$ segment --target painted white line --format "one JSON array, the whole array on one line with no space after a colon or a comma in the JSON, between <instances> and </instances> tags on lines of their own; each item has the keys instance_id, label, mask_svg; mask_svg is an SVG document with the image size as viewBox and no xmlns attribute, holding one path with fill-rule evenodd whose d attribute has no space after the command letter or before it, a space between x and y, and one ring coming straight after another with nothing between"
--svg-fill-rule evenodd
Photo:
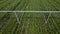
<instances>
[{"instance_id":1,"label":"painted white line","mask_svg":"<svg viewBox=\"0 0 60 34\"><path fill-rule=\"evenodd\" d=\"M15 11L15 15L18 23L20 24L20 22L17 14L16 13Z\"/></svg>"},{"instance_id":2,"label":"painted white line","mask_svg":"<svg viewBox=\"0 0 60 34\"><path fill-rule=\"evenodd\" d=\"M20 18L20 22L22 22L22 18L24 14L25 13L23 13Z\"/></svg>"},{"instance_id":3,"label":"painted white line","mask_svg":"<svg viewBox=\"0 0 60 34\"><path fill-rule=\"evenodd\" d=\"M45 23L51 30L51 26L49 22L48 21L51 15L51 14L50 12L46 20L45 17L45 15L43 13Z\"/></svg>"},{"instance_id":4,"label":"painted white line","mask_svg":"<svg viewBox=\"0 0 60 34\"><path fill-rule=\"evenodd\" d=\"M45 15L43 13L45 24L46 22Z\"/></svg>"},{"instance_id":5,"label":"painted white line","mask_svg":"<svg viewBox=\"0 0 60 34\"><path fill-rule=\"evenodd\" d=\"M24 11L20 10L22 11L0 11L1 12L38 12L49 13L59 13L60 11Z\"/></svg>"},{"instance_id":6,"label":"painted white line","mask_svg":"<svg viewBox=\"0 0 60 34\"><path fill-rule=\"evenodd\" d=\"M45 19L45 15L43 14L46 25L47 24L49 19L51 15L51 14L50 12L47 19Z\"/></svg>"},{"instance_id":7,"label":"painted white line","mask_svg":"<svg viewBox=\"0 0 60 34\"><path fill-rule=\"evenodd\" d=\"M15 13L17 12L14 12L18 23L20 24L22 20L22 18L24 14L24 12L21 16L19 21L19 19L17 14Z\"/></svg>"},{"instance_id":8,"label":"painted white line","mask_svg":"<svg viewBox=\"0 0 60 34\"><path fill-rule=\"evenodd\" d=\"M45 23L48 23L48 21L51 15L51 13L49 13L47 20L46 19Z\"/></svg>"}]
</instances>

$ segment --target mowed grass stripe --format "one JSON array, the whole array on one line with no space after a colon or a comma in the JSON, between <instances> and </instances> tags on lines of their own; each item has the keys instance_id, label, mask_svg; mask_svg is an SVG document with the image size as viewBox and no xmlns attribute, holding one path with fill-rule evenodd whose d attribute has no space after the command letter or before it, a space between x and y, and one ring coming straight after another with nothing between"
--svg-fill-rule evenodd
<instances>
[{"instance_id":1,"label":"mowed grass stripe","mask_svg":"<svg viewBox=\"0 0 60 34\"><path fill-rule=\"evenodd\" d=\"M58 34L60 31L59 26L58 26L56 21L55 20L57 19L53 18L52 19L55 26L55 29L56 27ZM55 22L56 22L56 23L55 24Z\"/></svg>"},{"instance_id":2,"label":"mowed grass stripe","mask_svg":"<svg viewBox=\"0 0 60 34\"><path fill-rule=\"evenodd\" d=\"M54 9L55 7L55 10L60 10L59 8L60 4L59 3L55 3L58 1L50 0L49 1L51 5L51 7L52 5Z\"/></svg>"},{"instance_id":3,"label":"mowed grass stripe","mask_svg":"<svg viewBox=\"0 0 60 34\"><path fill-rule=\"evenodd\" d=\"M56 10L52 4L52 1L51 0L47 0L48 8L47 6L48 10L53 10L51 11Z\"/></svg>"},{"instance_id":4,"label":"mowed grass stripe","mask_svg":"<svg viewBox=\"0 0 60 34\"><path fill-rule=\"evenodd\" d=\"M40 4L40 0L30 0L29 3L29 10L40 10L40 6L41 8ZM42 6L42 8L43 8L43 7Z\"/></svg>"},{"instance_id":5,"label":"mowed grass stripe","mask_svg":"<svg viewBox=\"0 0 60 34\"><path fill-rule=\"evenodd\" d=\"M20 1L22 0L16 0L9 5L6 5L8 6L3 9L8 10L6 9L10 10L14 10L15 8L15 7L19 6L16 4L20 4ZM18 6L16 6L16 5L17 5Z\"/></svg>"},{"instance_id":6,"label":"mowed grass stripe","mask_svg":"<svg viewBox=\"0 0 60 34\"><path fill-rule=\"evenodd\" d=\"M0 4L0 10L2 10L2 8L7 6L8 5L12 2L14 1L12 0L8 0L8 1L2 4Z\"/></svg>"},{"instance_id":7,"label":"mowed grass stripe","mask_svg":"<svg viewBox=\"0 0 60 34\"><path fill-rule=\"evenodd\" d=\"M29 1L25 0L22 0L20 4L19 3L19 7L18 5L15 10L21 10L25 9L26 8L23 8L27 6ZM26 3L26 1L27 1L27 2Z\"/></svg>"},{"instance_id":8,"label":"mowed grass stripe","mask_svg":"<svg viewBox=\"0 0 60 34\"><path fill-rule=\"evenodd\" d=\"M23 0L21 0L14 6L13 10L17 9L15 8L17 7L21 4Z\"/></svg>"},{"instance_id":9,"label":"mowed grass stripe","mask_svg":"<svg viewBox=\"0 0 60 34\"><path fill-rule=\"evenodd\" d=\"M1 25L1 30L4 30L5 27L4 24L5 26L8 19L7 16L7 12L5 15L5 12L3 16L3 13L1 13L0 14L1 18L0 16L0 22L2 26ZM2 14L2 17L1 15Z\"/></svg>"},{"instance_id":10,"label":"mowed grass stripe","mask_svg":"<svg viewBox=\"0 0 60 34\"><path fill-rule=\"evenodd\" d=\"M2 12L0 14L0 18L1 20L3 16L7 14Z\"/></svg>"},{"instance_id":11,"label":"mowed grass stripe","mask_svg":"<svg viewBox=\"0 0 60 34\"><path fill-rule=\"evenodd\" d=\"M13 9L14 5L21 0L16 1L18 0L14 0L12 1L8 1L11 2L7 4L1 9L6 10L8 9L9 10Z\"/></svg>"},{"instance_id":12,"label":"mowed grass stripe","mask_svg":"<svg viewBox=\"0 0 60 34\"><path fill-rule=\"evenodd\" d=\"M26 1L23 8L20 10L29 10L29 1L27 0Z\"/></svg>"},{"instance_id":13,"label":"mowed grass stripe","mask_svg":"<svg viewBox=\"0 0 60 34\"><path fill-rule=\"evenodd\" d=\"M11 33L11 31L14 25L15 19L9 15L8 19L9 18L9 20L7 21L5 28L3 29L3 34L8 34L8 33ZM7 33L7 32L9 32ZM10 18L9 17L10 17ZM11 19L12 18L12 19ZM12 20L13 20L13 21ZM5 31L5 32L4 32Z\"/></svg>"},{"instance_id":14,"label":"mowed grass stripe","mask_svg":"<svg viewBox=\"0 0 60 34\"><path fill-rule=\"evenodd\" d=\"M54 11L52 10L59 11L60 9L60 1L59 3L60 0L0 0L0 10L47 10L45 11L50 10L51 10Z\"/></svg>"}]
</instances>

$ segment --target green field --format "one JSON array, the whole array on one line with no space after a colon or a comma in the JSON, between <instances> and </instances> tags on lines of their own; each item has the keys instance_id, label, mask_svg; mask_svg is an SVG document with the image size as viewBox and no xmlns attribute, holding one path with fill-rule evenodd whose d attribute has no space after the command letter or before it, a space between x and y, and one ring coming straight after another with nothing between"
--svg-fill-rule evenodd
<instances>
[{"instance_id":1,"label":"green field","mask_svg":"<svg viewBox=\"0 0 60 34\"><path fill-rule=\"evenodd\" d=\"M34 10L47 11L59 11L60 9L60 0L0 0L0 10L25 10L23 11L28 10Z\"/></svg>"},{"instance_id":2,"label":"green field","mask_svg":"<svg viewBox=\"0 0 60 34\"><path fill-rule=\"evenodd\" d=\"M0 34L60 34L60 13L44 13L32 12L31 13L29 12L22 13L24 12L17 13L19 12L15 13L11 12L12 13L9 12L5 13L7 12L4 13L0 12Z\"/></svg>"}]
</instances>

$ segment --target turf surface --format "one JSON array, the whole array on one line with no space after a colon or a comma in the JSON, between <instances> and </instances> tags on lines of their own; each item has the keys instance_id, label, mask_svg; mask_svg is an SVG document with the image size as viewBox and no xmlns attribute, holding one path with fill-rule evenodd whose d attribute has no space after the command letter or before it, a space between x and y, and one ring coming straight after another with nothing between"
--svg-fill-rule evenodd
<instances>
[{"instance_id":1,"label":"turf surface","mask_svg":"<svg viewBox=\"0 0 60 34\"><path fill-rule=\"evenodd\" d=\"M0 0L0 10L34 10L47 11L59 11L60 9L60 0Z\"/></svg>"},{"instance_id":2,"label":"turf surface","mask_svg":"<svg viewBox=\"0 0 60 34\"><path fill-rule=\"evenodd\" d=\"M60 13L40 13L36 12L38 13L32 12L33 13L28 12L27 14L27 12L23 13L24 12L17 13L19 12L15 13L11 12L13 13L6 12L8 13L4 13L0 12L0 34L60 34ZM50 14L50 18L49 16Z\"/></svg>"}]
</instances>

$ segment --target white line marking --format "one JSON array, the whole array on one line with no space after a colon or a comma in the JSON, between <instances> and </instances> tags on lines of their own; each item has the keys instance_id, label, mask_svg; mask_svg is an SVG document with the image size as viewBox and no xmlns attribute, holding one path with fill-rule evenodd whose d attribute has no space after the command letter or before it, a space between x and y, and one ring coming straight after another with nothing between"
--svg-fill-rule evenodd
<instances>
[{"instance_id":1,"label":"white line marking","mask_svg":"<svg viewBox=\"0 0 60 34\"><path fill-rule=\"evenodd\" d=\"M23 13L20 18L20 22L22 22L22 18L24 14L25 13Z\"/></svg>"},{"instance_id":2,"label":"white line marking","mask_svg":"<svg viewBox=\"0 0 60 34\"><path fill-rule=\"evenodd\" d=\"M49 15L46 21L44 22L47 23L48 23L48 21L51 15L51 13L49 13Z\"/></svg>"},{"instance_id":3,"label":"white line marking","mask_svg":"<svg viewBox=\"0 0 60 34\"><path fill-rule=\"evenodd\" d=\"M59 13L60 11L24 11L20 10L22 11L0 11L1 12L38 12L49 13Z\"/></svg>"},{"instance_id":4,"label":"white line marking","mask_svg":"<svg viewBox=\"0 0 60 34\"><path fill-rule=\"evenodd\" d=\"M50 29L51 29L51 26L49 22L48 21L51 15L51 14L50 12L47 19L45 19L45 15L43 13L45 23L47 24Z\"/></svg>"},{"instance_id":5,"label":"white line marking","mask_svg":"<svg viewBox=\"0 0 60 34\"><path fill-rule=\"evenodd\" d=\"M43 14L46 25L47 24L49 19L51 15L51 14L50 12L47 19L45 19L45 15Z\"/></svg>"},{"instance_id":6,"label":"white line marking","mask_svg":"<svg viewBox=\"0 0 60 34\"><path fill-rule=\"evenodd\" d=\"M19 21L19 19L17 14L15 13L17 12L14 12L18 23L20 24L22 20L22 18L24 14L24 12L21 16Z\"/></svg>"},{"instance_id":7,"label":"white line marking","mask_svg":"<svg viewBox=\"0 0 60 34\"><path fill-rule=\"evenodd\" d=\"M20 24L20 22L17 14L16 13L15 11L15 15L18 23Z\"/></svg>"}]
</instances>

